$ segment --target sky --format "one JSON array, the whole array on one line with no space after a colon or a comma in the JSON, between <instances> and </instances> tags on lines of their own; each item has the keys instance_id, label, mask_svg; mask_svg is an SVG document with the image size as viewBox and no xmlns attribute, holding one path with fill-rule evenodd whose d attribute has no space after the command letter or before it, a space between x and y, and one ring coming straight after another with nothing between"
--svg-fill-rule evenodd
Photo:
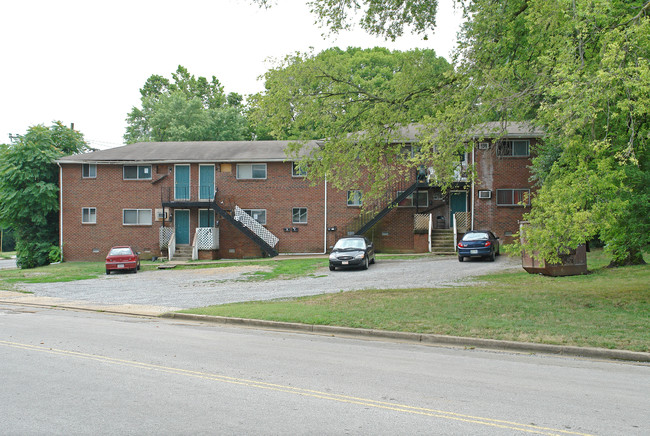
<instances>
[{"instance_id":1,"label":"sky","mask_svg":"<svg viewBox=\"0 0 650 436\"><path fill-rule=\"evenodd\" d=\"M56 119L81 132L93 148L105 149L122 145L127 113L141 102L139 91L149 76L156 74L170 78L178 65L183 65L194 76L217 77L226 93L235 92L246 96L263 90L263 81L258 79L280 59L297 51L306 52L313 48L316 53L330 47L386 47L396 50L431 47L439 55L450 59L462 13L453 9L451 0L440 0L437 32L427 41L409 34L393 42L369 36L359 29L325 38L304 0L280 0L270 9L262 9L246 0L114 0L108 3L83 0L15 0L0 3L0 63L0 143L10 143L9 135L24 134L30 126L41 124L48 126Z\"/></svg>"}]
</instances>

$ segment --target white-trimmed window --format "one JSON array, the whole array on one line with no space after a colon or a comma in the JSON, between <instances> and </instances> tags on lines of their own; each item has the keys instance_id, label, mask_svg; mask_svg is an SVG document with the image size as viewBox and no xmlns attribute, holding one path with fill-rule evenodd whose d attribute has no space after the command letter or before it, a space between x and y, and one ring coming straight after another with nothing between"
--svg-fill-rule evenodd
<instances>
[{"instance_id":1,"label":"white-trimmed window","mask_svg":"<svg viewBox=\"0 0 650 436\"><path fill-rule=\"evenodd\" d=\"M263 164L237 164L236 170L237 172L237 179L267 179L267 166L264 162Z\"/></svg>"},{"instance_id":2,"label":"white-trimmed window","mask_svg":"<svg viewBox=\"0 0 650 436\"><path fill-rule=\"evenodd\" d=\"M417 207L424 207L428 206L428 191L417 191L416 193L412 193L403 200L397 204L398 207L415 207L417 203ZM398 191L398 196L402 194L405 191ZM414 194L418 196L414 198Z\"/></svg>"},{"instance_id":3,"label":"white-trimmed window","mask_svg":"<svg viewBox=\"0 0 650 436\"><path fill-rule=\"evenodd\" d=\"M362 206L362 192L359 190L350 190L348 191L347 192L347 205L350 206Z\"/></svg>"},{"instance_id":4,"label":"white-trimmed window","mask_svg":"<svg viewBox=\"0 0 650 436\"><path fill-rule=\"evenodd\" d=\"M264 209L243 209L243 211L249 215L260 224L262 225L266 225L266 210Z\"/></svg>"},{"instance_id":5,"label":"white-trimmed window","mask_svg":"<svg viewBox=\"0 0 650 436\"><path fill-rule=\"evenodd\" d=\"M96 224L96 208L94 207L86 207L82 208L82 224Z\"/></svg>"},{"instance_id":6,"label":"white-trimmed window","mask_svg":"<svg viewBox=\"0 0 650 436\"><path fill-rule=\"evenodd\" d=\"M82 178L96 178L97 174L96 164L82 164Z\"/></svg>"},{"instance_id":7,"label":"white-trimmed window","mask_svg":"<svg viewBox=\"0 0 650 436\"><path fill-rule=\"evenodd\" d=\"M503 157L526 157L530 156L530 140L503 140L498 143L497 149L497 155Z\"/></svg>"},{"instance_id":8,"label":"white-trimmed window","mask_svg":"<svg viewBox=\"0 0 650 436\"><path fill-rule=\"evenodd\" d=\"M151 165L124 165L123 170L123 180L148 180L152 179L152 174Z\"/></svg>"},{"instance_id":9,"label":"white-trimmed window","mask_svg":"<svg viewBox=\"0 0 650 436\"><path fill-rule=\"evenodd\" d=\"M307 215L308 213L307 208L298 207L292 209L292 223L297 224L306 224L307 222Z\"/></svg>"},{"instance_id":10,"label":"white-trimmed window","mask_svg":"<svg viewBox=\"0 0 650 436\"><path fill-rule=\"evenodd\" d=\"M499 206L521 206L522 201L526 205L530 204L530 189L496 189L496 204Z\"/></svg>"},{"instance_id":11,"label":"white-trimmed window","mask_svg":"<svg viewBox=\"0 0 650 436\"><path fill-rule=\"evenodd\" d=\"M123 209L123 225L152 225L152 209Z\"/></svg>"},{"instance_id":12,"label":"white-trimmed window","mask_svg":"<svg viewBox=\"0 0 650 436\"><path fill-rule=\"evenodd\" d=\"M307 173L306 169L301 168L299 163L297 162L293 162L292 167L292 177L306 177Z\"/></svg>"}]
</instances>

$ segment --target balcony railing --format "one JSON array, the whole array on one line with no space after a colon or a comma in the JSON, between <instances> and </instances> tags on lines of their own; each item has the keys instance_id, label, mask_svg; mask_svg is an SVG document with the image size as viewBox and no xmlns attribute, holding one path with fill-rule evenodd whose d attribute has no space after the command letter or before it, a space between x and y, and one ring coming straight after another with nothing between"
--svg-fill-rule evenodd
<instances>
[{"instance_id":1,"label":"balcony railing","mask_svg":"<svg viewBox=\"0 0 650 436\"><path fill-rule=\"evenodd\" d=\"M177 185L173 187L161 187L161 199L162 203L185 202L209 202L213 201L216 190L214 185Z\"/></svg>"}]
</instances>

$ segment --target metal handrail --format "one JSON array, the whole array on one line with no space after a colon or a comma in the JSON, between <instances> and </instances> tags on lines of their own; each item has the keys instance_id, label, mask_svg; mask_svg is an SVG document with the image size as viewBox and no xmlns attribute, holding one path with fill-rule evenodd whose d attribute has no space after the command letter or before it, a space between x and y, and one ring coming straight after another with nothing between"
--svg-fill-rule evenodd
<instances>
[{"instance_id":1,"label":"metal handrail","mask_svg":"<svg viewBox=\"0 0 650 436\"><path fill-rule=\"evenodd\" d=\"M215 185L212 184L208 185L193 185L180 185L172 187L161 187L161 199L162 203L187 202L212 202L217 191Z\"/></svg>"}]
</instances>

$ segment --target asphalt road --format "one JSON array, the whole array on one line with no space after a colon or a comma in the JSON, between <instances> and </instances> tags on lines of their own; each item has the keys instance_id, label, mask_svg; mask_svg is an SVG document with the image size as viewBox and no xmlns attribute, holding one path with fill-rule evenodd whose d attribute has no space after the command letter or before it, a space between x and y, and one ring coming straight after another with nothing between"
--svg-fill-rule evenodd
<instances>
[{"instance_id":1,"label":"asphalt road","mask_svg":"<svg viewBox=\"0 0 650 436\"><path fill-rule=\"evenodd\" d=\"M379 260L367 270L338 270L331 273L325 266L312 276L289 280L249 281L247 275L258 270L262 267L246 266L233 266L207 269L142 271L136 274L114 274L95 279L62 283L21 284L22 289L33 293L35 297L54 298L65 301L99 305L105 308L133 305L153 308L151 312L160 312L236 302L288 298L344 291L368 289L393 289L441 286L458 286L481 275L498 271L521 268L519 261L501 255L495 262L477 261L459 263L456 257L432 257L398 260Z\"/></svg>"},{"instance_id":2,"label":"asphalt road","mask_svg":"<svg viewBox=\"0 0 650 436\"><path fill-rule=\"evenodd\" d=\"M82 312L0 305L0 432L4 434L248 434L309 434L412 435L416 434L483 435L553 434L558 435L650 435L650 366L566 358L431 347L225 327L213 325Z\"/></svg>"}]
</instances>

